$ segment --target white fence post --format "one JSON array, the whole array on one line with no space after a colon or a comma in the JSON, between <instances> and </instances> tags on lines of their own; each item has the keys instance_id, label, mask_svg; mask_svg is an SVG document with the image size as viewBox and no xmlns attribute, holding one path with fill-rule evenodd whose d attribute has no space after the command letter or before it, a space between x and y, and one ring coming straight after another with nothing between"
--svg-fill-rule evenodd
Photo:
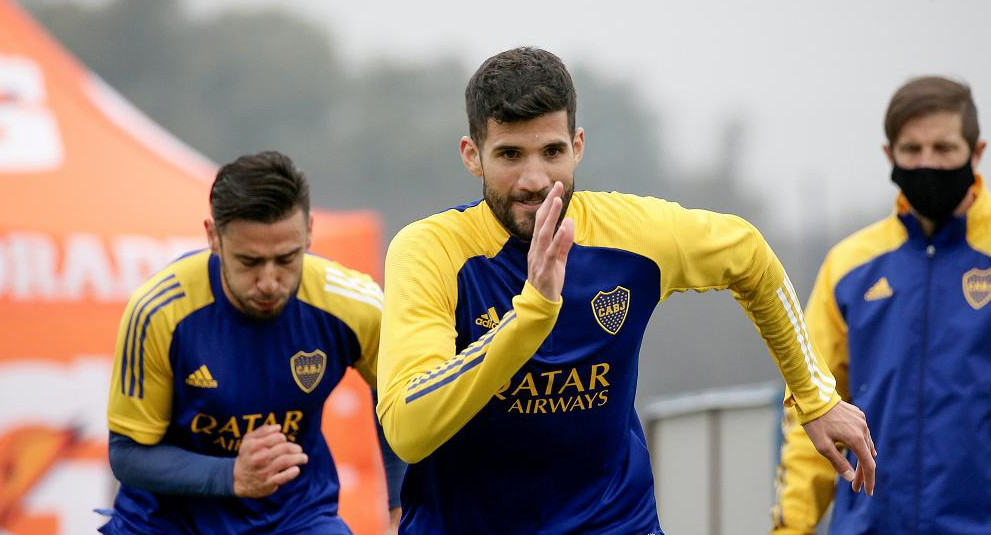
<instances>
[{"instance_id":1,"label":"white fence post","mask_svg":"<svg viewBox=\"0 0 991 535\"><path fill-rule=\"evenodd\" d=\"M779 384L761 384L694 393L650 401L642 412L651 455L661 526L667 533L709 535L765 534L769 532L775 468L778 447L782 389Z\"/></svg>"}]
</instances>

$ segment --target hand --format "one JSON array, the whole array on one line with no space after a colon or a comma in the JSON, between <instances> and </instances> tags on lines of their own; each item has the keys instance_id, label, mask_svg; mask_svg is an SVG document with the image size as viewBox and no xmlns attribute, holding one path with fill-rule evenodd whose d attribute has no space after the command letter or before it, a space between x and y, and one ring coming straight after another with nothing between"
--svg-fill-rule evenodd
<instances>
[{"instance_id":1,"label":"hand","mask_svg":"<svg viewBox=\"0 0 991 535\"><path fill-rule=\"evenodd\" d=\"M243 437L234 466L234 492L238 497L257 498L268 496L300 474L300 465L308 463L308 458L299 445L289 441L281 431L281 425L266 425L252 431Z\"/></svg>"},{"instance_id":2,"label":"hand","mask_svg":"<svg viewBox=\"0 0 991 535\"><path fill-rule=\"evenodd\" d=\"M850 483L854 492L859 492L863 486L868 496L872 496L874 491L876 465L874 459L877 453L871 438L864 413L854 405L842 401L822 416L805 424L804 429L819 453L828 459L840 476ZM837 447L837 443L844 445L854 452L857 459L857 466L855 471Z\"/></svg>"},{"instance_id":3,"label":"hand","mask_svg":"<svg viewBox=\"0 0 991 535\"><path fill-rule=\"evenodd\" d=\"M383 535L397 535L398 533L402 510L400 506L389 510L389 525Z\"/></svg>"},{"instance_id":4,"label":"hand","mask_svg":"<svg viewBox=\"0 0 991 535\"><path fill-rule=\"evenodd\" d=\"M560 182L555 182L535 214L535 223L528 256L528 280L540 294L550 301L558 301L563 286L567 256L574 239L574 222L569 218L564 220L555 232L563 204L562 197L564 188Z\"/></svg>"}]
</instances>

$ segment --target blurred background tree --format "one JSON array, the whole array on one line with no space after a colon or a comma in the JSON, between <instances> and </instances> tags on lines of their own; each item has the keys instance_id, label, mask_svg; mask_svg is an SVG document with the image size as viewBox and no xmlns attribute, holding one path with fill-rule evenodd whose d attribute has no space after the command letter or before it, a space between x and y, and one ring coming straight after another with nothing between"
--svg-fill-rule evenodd
<instances>
[{"instance_id":1,"label":"blurred background tree","mask_svg":"<svg viewBox=\"0 0 991 535\"><path fill-rule=\"evenodd\" d=\"M413 65L385 59L348 69L327 32L286 10L225 11L209 17L189 18L179 0L114 0L93 5L51 0L27 0L22 3L78 58L158 123L215 162L224 163L244 153L273 148L288 153L311 179L314 204L331 209L373 209L382 215L386 240L408 222L480 197L480 182L463 169L457 151L458 139L467 132L463 100L464 85L476 65L450 51L439 51L434 59ZM624 191L673 199L686 206L738 213L761 227L791 274L801 296L806 296L828 242L811 224L803 242L793 242L764 226L763 200L741 186L736 165L747 134L746 122L728 117L721 138L712 140L710 168L681 177L666 167L656 113L637 95L631 80L611 79L580 63L570 64L579 93L579 124L585 128L588 150L575 178L580 189ZM727 293L714 293L699 297L674 296L653 318L644 342L640 387L641 398L697 389L771 380L778 376L757 333Z\"/></svg>"}]
</instances>

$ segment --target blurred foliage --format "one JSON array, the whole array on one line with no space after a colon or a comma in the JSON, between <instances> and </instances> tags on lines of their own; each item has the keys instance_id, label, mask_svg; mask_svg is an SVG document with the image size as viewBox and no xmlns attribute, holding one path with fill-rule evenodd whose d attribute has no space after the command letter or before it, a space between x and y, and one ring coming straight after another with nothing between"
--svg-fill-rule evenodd
<instances>
[{"instance_id":1,"label":"blurred foliage","mask_svg":"<svg viewBox=\"0 0 991 535\"><path fill-rule=\"evenodd\" d=\"M165 128L219 164L242 154L273 147L291 155L312 180L315 204L334 209L369 208L382 212L389 235L411 220L480 197L480 182L463 170L457 152L458 139L467 131L463 108L463 87L472 70L452 55L414 66L384 60L349 73L325 32L285 10L230 11L205 19L188 19L179 0L117 0L98 6L36 0L27 4L38 19L84 63ZM607 81L579 65L574 70L581 102L578 122L586 128L590 149L578 175L579 188L656 194L662 187L655 121L627 82Z\"/></svg>"},{"instance_id":2,"label":"blurred foliage","mask_svg":"<svg viewBox=\"0 0 991 535\"><path fill-rule=\"evenodd\" d=\"M314 204L331 209L368 208L382 213L387 239L406 223L481 196L481 183L462 168L457 150L459 138L467 132L463 96L464 86L473 69L451 51L416 66L385 60L348 69L326 33L286 10L228 11L207 18L189 19L179 0L112 0L96 6L53 0L21 0L40 22L95 72L166 129L219 164L242 154L272 148L288 153L312 180ZM668 179L656 114L635 91L633 81L609 79L583 64L572 64L579 95L578 123L585 128L587 152L575 178L579 189L628 191L676 200L689 207L700 207L741 214L763 228L762 201L739 184L737 166L747 125L729 118L721 138L711 141L711 158L697 174ZM715 298L674 299L653 319L645 339L640 388L647 395L773 379L776 375L758 335L728 295ZM791 258L802 264L791 272L797 289L806 296L824 245L778 243L772 229L763 230L788 266Z\"/></svg>"}]
</instances>

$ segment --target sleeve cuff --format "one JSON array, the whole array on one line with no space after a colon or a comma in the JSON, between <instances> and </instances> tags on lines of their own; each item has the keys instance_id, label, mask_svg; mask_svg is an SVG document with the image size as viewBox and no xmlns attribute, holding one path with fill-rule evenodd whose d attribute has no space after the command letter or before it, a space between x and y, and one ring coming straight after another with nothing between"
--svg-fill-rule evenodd
<instances>
[{"instance_id":1,"label":"sleeve cuff","mask_svg":"<svg viewBox=\"0 0 991 535\"><path fill-rule=\"evenodd\" d=\"M526 280L522 291L520 295L528 302L547 310L555 310L560 308L563 303L563 299L559 297L555 302L548 299L542 294L531 284L529 280Z\"/></svg>"},{"instance_id":2,"label":"sleeve cuff","mask_svg":"<svg viewBox=\"0 0 991 535\"><path fill-rule=\"evenodd\" d=\"M109 430L115 433L126 436L138 443L147 446L151 446L159 443L165 434L165 428L158 429L151 426L143 425L145 426L137 425L132 421L117 417L112 417L108 419L108 426Z\"/></svg>"},{"instance_id":3,"label":"sleeve cuff","mask_svg":"<svg viewBox=\"0 0 991 535\"><path fill-rule=\"evenodd\" d=\"M820 417L837 405L842 399L836 391L834 390L829 401L813 410L808 412L803 411L791 392L787 389L784 404L785 407L793 406L795 407L799 422L803 425Z\"/></svg>"}]
</instances>

